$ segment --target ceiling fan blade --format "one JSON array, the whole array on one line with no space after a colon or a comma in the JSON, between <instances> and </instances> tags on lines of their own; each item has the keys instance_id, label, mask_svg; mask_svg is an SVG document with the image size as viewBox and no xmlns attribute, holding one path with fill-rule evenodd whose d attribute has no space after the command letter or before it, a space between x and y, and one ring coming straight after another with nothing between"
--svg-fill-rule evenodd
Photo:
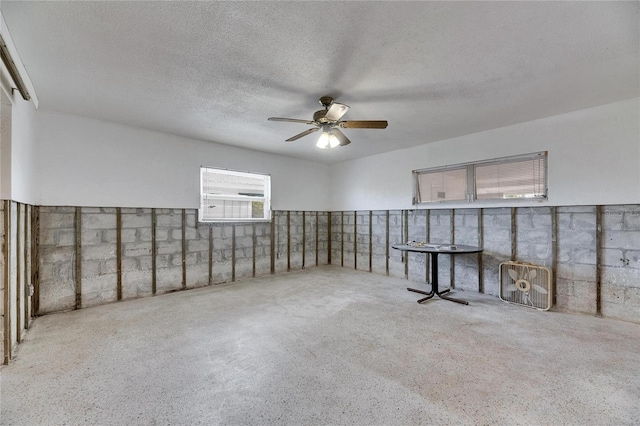
<instances>
[{"instance_id":1,"label":"ceiling fan blade","mask_svg":"<svg viewBox=\"0 0 640 426\"><path fill-rule=\"evenodd\" d=\"M346 105L334 102L330 106L326 114L325 113L325 118L330 121L338 121L348 111L350 107Z\"/></svg>"},{"instance_id":2,"label":"ceiling fan blade","mask_svg":"<svg viewBox=\"0 0 640 426\"><path fill-rule=\"evenodd\" d=\"M354 128L375 129L384 129L388 126L388 122L383 120L371 120L367 121L343 121L338 124L342 128Z\"/></svg>"},{"instance_id":3,"label":"ceiling fan blade","mask_svg":"<svg viewBox=\"0 0 640 426\"><path fill-rule=\"evenodd\" d=\"M335 136L338 141L340 146L344 146L350 144L351 142L346 136L345 134L338 129L337 128L333 128L330 132L331 135Z\"/></svg>"},{"instance_id":4,"label":"ceiling fan blade","mask_svg":"<svg viewBox=\"0 0 640 426\"><path fill-rule=\"evenodd\" d=\"M310 134L319 130L319 128L312 128L298 134L286 140L286 142L291 142Z\"/></svg>"},{"instance_id":5,"label":"ceiling fan blade","mask_svg":"<svg viewBox=\"0 0 640 426\"><path fill-rule=\"evenodd\" d=\"M276 121L291 122L309 124L316 124L312 121L301 119L284 118L276 117L269 117L268 120L271 121Z\"/></svg>"}]
</instances>

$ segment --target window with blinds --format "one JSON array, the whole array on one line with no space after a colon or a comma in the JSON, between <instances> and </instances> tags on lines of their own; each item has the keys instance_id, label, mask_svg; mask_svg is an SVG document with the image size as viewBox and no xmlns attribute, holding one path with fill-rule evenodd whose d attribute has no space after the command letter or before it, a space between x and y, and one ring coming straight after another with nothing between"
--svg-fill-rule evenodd
<instances>
[{"instance_id":1,"label":"window with blinds","mask_svg":"<svg viewBox=\"0 0 640 426\"><path fill-rule=\"evenodd\" d=\"M479 200L488 200L530 198L544 198L546 194L546 185L545 181L546 171L544 158L529 159L474 166L475 188L475 198Z\"/></svg>"},{"instance_id":2,"label":"window with blinds","mask_svg":"<svg viewBox=\"0 0 640 426\"><path fill-rule=\"evenodd\" d=\"M204 222L209 221L247 221L270 220L270 175L211 168L201 167L201 198L199 214L199 220Z\"/></svg>"},{"instance_id":3,"label":"window with blinds","mask_svg":"<svg viewBox=\"0 0 640 426\"><path fill-rule=\"evenodd\" d=\"M547 151L523 155L429 169L414 170L414 204L442 202L463 202L529 199L547 199Z\"/></svg>"},{"instance_id":4,"label":"window with blinds","mask_svg":"<svg viewBox=\"0 0 640 426\"><path fill-rule=\"evenodd\" d=\"M467 200L467 167L455 169L426 171L417 175L417 187L418 203L423 203L449 201L463 201Z\"/></svg>"}]
</instances>

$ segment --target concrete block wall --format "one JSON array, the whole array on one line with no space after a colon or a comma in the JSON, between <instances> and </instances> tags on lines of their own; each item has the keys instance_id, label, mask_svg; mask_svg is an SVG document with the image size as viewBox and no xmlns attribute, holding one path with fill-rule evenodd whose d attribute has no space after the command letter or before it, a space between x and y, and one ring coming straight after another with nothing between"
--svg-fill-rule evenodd
<instances>
[{"instance_id":1,"label":"concrete block wall","mask_svg":"<svg viewBox=\"0 0 640 426\"><path fill-rule=\"evenodd\" d=\"M154 209L50 207L19 206L15 203L4 203L2 213L7 216L9 232L5 232L3 221L0 234L9 254L0 260L3 272L0 285L1 296L14 293L2 307L3 331L8 328L7 341L18 342L17 322L26 326L33 313L30 301L25 309L16 308L27 301L29 284L37 277L35 305L39 314L69 310L178 290L245 279L271 273L278 273L330 263L380 274L406 278L428 288L430 266L426 255L402 253L390 247L407 240L484 246L484 253L455 256L452 267L450 256L439 256L440 283L443 288L454 283L456 289L498 295L498 264L511 259L546 266L554 270L554 309L640 322L640 205L608 206L413 210L322 212L274 211L272 222L203 224L197 222L197 211L190 209ZM31 244L34 237L38 238L36 268L31 270L31 249L22 258L14 252L19 237L23 247ZM38 212L39 233L29 236L33 210ZM13 326L5 326L5 318L14 318Z\"/></svg>"},{"instance_id":2,"label":"concrete block wall","mask_svg":"<svg viewBox=\"0 0 640 426\"><path fill-rule=\"evenodd\" d=\"M121 256L121 278L122 298L127 299L152 295L152 210L147 208L121 208L121 241L122 245Z\"/></svg>"},{"instance_id":3,"label":"concrete block wall","mask_svg":"<svg viewBox=\"0 0 640 426\"><path fill-rule=\"evenodd\" d=\"M597 314L597 307L596 303L597 295L596 233L597 227L595 206L587 206L583 207L561 207L557 208L558 228L558 247L556 277L556 304L559 309L592 314Z\"/></svg>"},{"instance_id":4,"label":"concrete block wall","mask_svg":"<svg viewBox=\"0 0 640 426\"><path fill-rule=\"evenodd\" d=\"M602 299L602 312L604 316L626 319L634 319L640 322L640 205L620 205L618 206L606 206L602 208L602 246L601 261L602 265L601 280L603 284Z\"/></svg>"},{"instance_id":5,"label":"concrete block wall","mask_svg":"<svg viewBox=\"0 0 640 426\"><path fill-rule=\"evenodd\" d=\"M499 296L499 263L512 260L548 267L552 272L551 279L554 284L554 310L599 315L640 323L640 205L622 205L617 206L544 207L467 209L443 209L400 211L331 212L332 264L369 271L369 249L372 256L372 272L405 278L425 286L429 279L430 268L426 255L411 253L407 255L389 247L406 239L445 244L481 245L485 251L481 254L455 255L452 268L450 256L438 255L439 279L442 288L453 284L457 290L480 291L486 294ZM354 251L358 255L355 263Z\"/></svg>"},{"instance_id":6,"label":"concrete block wall","mask_svg":"<svg viewBox=\"0 0 640 426\"><path fill-rule=\"evenodd\" d=\"M75 226L71 232L65 229L65 247L74 252L72 258L74 267L79 260L81 273L80 280L75 280L81 282L81 307L89 307L117 301L118 266L116 258L117 246L117 210L113 208L81 208L74 213L80 216L79 220L80 228L80 259L77 259ZM122 231L123 244L125 240L129 244L135 242L135 231L128 229ZM74 307L76 291L75 282L72 286ZM51 280L41 281L50 284ZM45 288L55 288L49 285ZM43 255L42 259L47 259Z\"/></svg>"},{"instance_id":7,"label":"concrete block wall","mask_svg":"<svg viewBox=\"0 0 640 426\"><path fill-rule=\"evenodd\" d=\"M198 223L196 210L186 209L40 207L39 281L40 303L38 314L43 314L87 307L129 299L208 285L237 281L271 273L272 255L272 237L275 249L273 254L274 273L328 264L329 212L299 212L275 211L272 222L238 223Z\"/></svg>"},{"instance_id":8,"label":"concrete block wall","mask_svg":"<svg viewBox=\"0 0 640 426\"><path fill-rule=\"evenodd\" d=\"M75 235L76 223L76 209L72 207L39 207L40 219L40 239L39 246L40 256L39 273L40 277L39 290L39 307L38 314L74 309L76 302L76 239Z\"/></svg>"},{"instance_id":9,"label":"concrete block wall","mask_svg":"<svg viewBox=\"0 0 640 426\"><path fill-rule=\"evenodd\" d=\"M482 231L484 252L482 253L483 267L482 271L483 275L484 293L499 296L499 264L511 259L511 208L495 208L493 209L483 209L481 216L482 224Z\"/></svg>"}]
</instances>

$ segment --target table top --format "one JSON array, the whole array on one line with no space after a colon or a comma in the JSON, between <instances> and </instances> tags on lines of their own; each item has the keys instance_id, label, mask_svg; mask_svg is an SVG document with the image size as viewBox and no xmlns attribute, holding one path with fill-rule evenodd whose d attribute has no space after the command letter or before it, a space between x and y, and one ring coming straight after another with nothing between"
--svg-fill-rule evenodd
<instances>
[{"instance_id":1,"label":"table top","mask_svg":"<svg viewBox=\"0 0 640 426\"><path fill-rule=\"evenodd\" d=\"M392 248L404 251L428 253L439 253L454 254L475 253L482 252L483 248L474 246L453 244L434 244L430 243L423 246L415 246L404 244L396 244L392 245Z\"/></svg>"}]
</instances>

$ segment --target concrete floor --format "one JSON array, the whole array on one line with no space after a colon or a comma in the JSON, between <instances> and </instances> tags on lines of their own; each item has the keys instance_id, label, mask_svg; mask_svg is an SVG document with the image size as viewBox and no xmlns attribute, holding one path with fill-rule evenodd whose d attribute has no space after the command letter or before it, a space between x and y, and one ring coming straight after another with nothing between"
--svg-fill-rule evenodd
<instances>
[{"instance_id":1,"label":"concrete floor","mask_svg":"<svg viewBox=\"0 0 640 426\"><path fill-rule=\"evenodd\" d=\"M586 316L537 311L501 302L495 298L467 292L456 293L472 303L467 306L437 299L421 305L414 302L421 296L405 290L408 281L335 267L319 268L137 300L38 318L18 351L16 361L1 370L1 424L64 424L135 425L223 424L364 425L469 424L640 425L640 325Z\"/></svg>"}]
</instances>

